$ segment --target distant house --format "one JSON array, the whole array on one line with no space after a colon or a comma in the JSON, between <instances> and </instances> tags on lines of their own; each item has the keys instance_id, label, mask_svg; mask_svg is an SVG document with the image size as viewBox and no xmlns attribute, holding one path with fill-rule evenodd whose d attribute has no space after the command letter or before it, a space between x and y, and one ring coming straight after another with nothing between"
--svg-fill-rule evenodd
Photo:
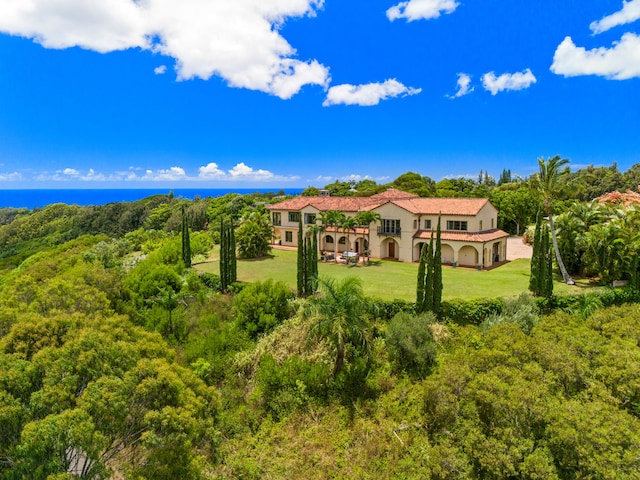
<instances>
[{"instance_id":1,"label":"distant house","mask_svg":"<svg viewBox=\"0 0 640 480\"><path fill-rule=\"evenodd\" d=\"M274 231L274 240L282 245L297 246L297 234L300 218L304 228L311 224L320 224L318 214L331 210L343 211L347 216L354 216L360 211L373 210L381 216L381 223L364 225L349 232L349 242L347 246L347 232L330 226L323 231L319 248L331 252L353 251L361 253L369 249L371 257L409 262L418 262L421 248L435 234L439 214L441 218L442 263L462 266L489 267L506 259L506 240L509 234L497 228L497 210L488 199L476 198L423 198L394 188L370 197L334 197L328 196L298 197L268 206ZM371 245L367 245L367 237L370 232Z\"/></svg>"}]
</instances>

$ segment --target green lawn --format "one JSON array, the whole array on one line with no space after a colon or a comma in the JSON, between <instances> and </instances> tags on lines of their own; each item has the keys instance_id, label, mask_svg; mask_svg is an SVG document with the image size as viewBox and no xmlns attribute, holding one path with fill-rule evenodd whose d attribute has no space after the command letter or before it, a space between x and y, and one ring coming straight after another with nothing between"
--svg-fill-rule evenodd
<instances>
[{"instance_id":1,"label":"green lawn","mask_svg":"<svg viewBox=\"0 0 640 480\"><path fill-rule=\"evenodd\" d=\"M528 290L530 260L517 260L488 271L479 271L470 269L443 267L443 299L515 296ZM415 301L418 264L397 262L375 261L370 266L327 263L321 262L319 266L320 276L329 276L340 279L354 274L362 279L365 293L370 296L389 300L394 299ZM278 250L274 249L270 257L254 260L237 260L238 280L246 282L263 281L270 278L285 282L293 288L296 288L296 263L297 255L295 251ZM577 287L570 287L557 280L554 285L554 293L578 293L589 287L588 282L579 281ZM198 270L218 274L219 266L215 250L212 261L195 265Z\"/></svg>"}]
</instances>

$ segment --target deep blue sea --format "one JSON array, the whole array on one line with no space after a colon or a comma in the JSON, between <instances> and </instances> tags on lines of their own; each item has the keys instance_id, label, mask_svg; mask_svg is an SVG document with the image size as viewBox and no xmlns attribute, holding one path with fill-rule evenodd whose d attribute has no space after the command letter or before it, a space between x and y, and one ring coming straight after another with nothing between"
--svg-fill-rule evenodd
<instances>
[{"instance_id":1,"label":"deep blue sea","mask_svg":"<svg viewBox=\"0 0 640 480\"><path fill-rule=\"evenodd\" d=\"M173 191L174 196L191 199L197 196L204 198L222 196L229 193L250 194L256 192L264 193L271 192L280 192L279 188L255 189L223 189L201 188L192 188L188 189L78 189L0 190L0 207L26 208L30 209L39 208L55 203L63 203L71 205L87 206L92 205L94 206L117 202L129 202L139 200L156 194L167 194ZM299 195L303 189L282 189L287 195Z\"/></svg>"}]
</instances>

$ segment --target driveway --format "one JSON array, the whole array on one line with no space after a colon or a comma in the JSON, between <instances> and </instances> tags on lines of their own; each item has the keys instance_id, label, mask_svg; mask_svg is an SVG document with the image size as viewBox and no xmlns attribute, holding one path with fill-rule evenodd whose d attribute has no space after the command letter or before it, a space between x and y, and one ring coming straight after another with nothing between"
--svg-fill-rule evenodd
<instances>
[{"instance_id":1,"label":"driveway","mask_svg":"<svg viewBox=\"0 0 640 480\"><path fill-rule=\"evenodd\" d=\"M507 261L524 258L530 259L532 256L532 246L523 243L521 236L512 236L507 238Z\"/></svg>"}]
</instances>

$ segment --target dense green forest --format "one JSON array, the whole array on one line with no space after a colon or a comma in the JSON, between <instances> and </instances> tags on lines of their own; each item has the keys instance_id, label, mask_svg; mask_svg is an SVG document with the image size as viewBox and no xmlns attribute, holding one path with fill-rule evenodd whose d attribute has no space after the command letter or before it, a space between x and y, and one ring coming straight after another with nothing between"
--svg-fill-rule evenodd
<instances>
[{"instance_id":1,"label":"dense green forest","mask_svg":"<svg viewBox=\"0 0 640 480\"><path fill-rule=\"evenodd\" d=\"M215 243L234 244L243 258L268 252L265 204L279 199L272 195L238 195L190 200L162 194L137 202L88 207L58 204L31 211L2 208L0 220L0 479L128 478L132 479L339 478L525 479L640 478L640 295L637 288L640 219L631 194L611 194L638 189L640 164L620 173L615 166L569 171L552 199L560 246L568 271L605 285L620 278L629 281L627 288L603 288L587 295L534 297L525 292L519 297L448 303L439 313L416 313L415 304L366 298L358 279L319 278L317 292L304 298L276 279L247 285L187 267L207 260ZM532 179L514 179L506 169L497 182L484 171L475 179L448 179L437 182L409 171L389 184L342 182L324 186L337 195L369 194L391 186L427 196L488 196L501 211L504 229L522 234L535 220L541 203ZM604 203L592 201L607 193Z\"/></svg>"}]
</instances>

